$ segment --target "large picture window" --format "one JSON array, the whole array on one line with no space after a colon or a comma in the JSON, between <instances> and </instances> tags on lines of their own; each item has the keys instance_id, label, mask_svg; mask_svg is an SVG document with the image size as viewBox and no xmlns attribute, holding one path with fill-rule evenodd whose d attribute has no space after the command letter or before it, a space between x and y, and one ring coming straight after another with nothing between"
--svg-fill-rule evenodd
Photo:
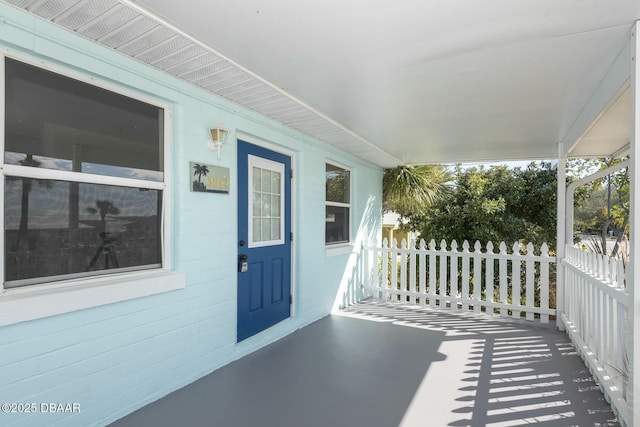
<instances>
[{"instance_id":1,"label":"large picture window","mask_svg":"<svg viewBox=\"0 0 640 427\"><path fill-rule=\"evenodd\" d=\"M4 287L8 288L80 277L135 270L161 268L163 263L162 249L164 173L164 109L154 105L5 57L5 114L3 174L4 184Z\"/></svg>"},{"instance_id":2,"label":"large picture window","mask_svg":"<svg viewBox=\"0 0 640 427\"><path fill-rule=\"evenodd\" d=\"M335 165L327 163L325 176L326 184L326 204L325 227L325 241L327 245L346 243L350 242L350 171Z\"/></svg>"}]
</instances>

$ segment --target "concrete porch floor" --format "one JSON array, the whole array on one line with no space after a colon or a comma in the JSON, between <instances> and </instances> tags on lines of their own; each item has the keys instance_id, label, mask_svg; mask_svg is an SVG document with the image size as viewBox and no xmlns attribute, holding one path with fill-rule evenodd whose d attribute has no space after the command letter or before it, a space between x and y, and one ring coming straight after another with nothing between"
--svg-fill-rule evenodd
<instances>
[{"instance_id":1,"label":"concrete porch floor","mask_svg":"<svg viewBox=\"0 0 640 427\"><path fill-rule=\"evenodd\" d=\"M262 426L285 427L365 426L369 427L518 426L533 424L544 426L618 426L615 416L565 334L557 331L553 327L481 315L436 311L419 307L371 302L354 306L338 314L326 317L155 402L112 424L113 427L176 426Z\"/></svg>"}]
</instances>

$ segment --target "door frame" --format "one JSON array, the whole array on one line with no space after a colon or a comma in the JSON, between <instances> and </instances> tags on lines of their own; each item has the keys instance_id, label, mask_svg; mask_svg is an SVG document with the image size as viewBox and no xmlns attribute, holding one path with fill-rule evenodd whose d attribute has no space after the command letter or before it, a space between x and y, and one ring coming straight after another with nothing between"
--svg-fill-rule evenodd
<instances>
[{"instance_id":1,"label":"door frame","mask_svg":"<svg viewBox=\"0 0 640 427\"><path fill-rule=\"evenodd\" d=\"M291 244L291 252L290 256L291 262L290 292L292 303L290 306L290 317L279 323L288 322L295 318L297 311L296 296L297 292L296 269L296 251L297 243L296 218L296 208L297 202L296 181L298 169L296 152L280 145L273 143L259 137L236 130L235 139L236 144L235 155L235 166L237 169L238 159L237 141L241 140L246 142L287 156L291 158L291 168L293 175L291 182L291 228L294 238ZM238 342L236 337L236 345L243 343L273 328L273 326L242 341ZM238 188L239 182L236 186L236 198L235 205L237 211L239 193ZM235 316L236 332L238 327L237 298L236 293L236 314ZM236 219L235 239L237 239L239 225ZM238 282L237 275L236 273L235 286L237 292ZM239 216L236 210L236 218Z\"/></svg>"}]
</instances>

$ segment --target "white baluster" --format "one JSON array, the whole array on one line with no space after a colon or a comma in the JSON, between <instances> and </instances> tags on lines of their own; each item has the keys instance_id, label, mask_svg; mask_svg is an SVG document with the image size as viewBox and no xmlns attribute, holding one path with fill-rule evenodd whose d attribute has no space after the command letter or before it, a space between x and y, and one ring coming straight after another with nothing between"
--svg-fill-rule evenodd
<instances>
[{"instance_id":1,"label":"white baluster","mask_svg":"<svg viewBox=\"0 0 640 427\"><path fill-rule=\"evenodd\" d=\"M532 243L529 243L526 247L527 256L526 265L526 307L530 308L535 307L535 274L535 261L529 258L534 255L534 248ZM528 320L534 320L535 317L533 312L527 309L526 318Z\"/></svg>"},{"instance_id":2,"label":"white baluster","mask_svg":"<svg viewBox=\"0 0 640 427\"><path fill-rule=\"evenodd\" d=\"M436 243L434 239L432 239L429 244L429 296L430 294L429 303L430 307L436 307L437 280L436 259L437 250L436 249Z\"/></svg>"},{"instance_id":3,"label":"white baluster","mask_svg":"<svg viewBox=\"0 0 640 427\"><path fill-rule=\"evenodd\" d=\"M459 292L458 273L458 245L456 240L452 240L451 244L450 267L450 297L453 299L451 303L451 308L457 311L458 307L458 300L460 296Z\"/></svg>"},{"instance_id":4,"label":"white baluster","mask_svg":"<svg viewBox=\"0 0 640 427\"><path fill-rule=\"evenodd\" d=\"M469 297L470 260L469 253L470 244L466 239L463 243L462 248L463 257L462 258L462 296L461 294L462 302L462 310L466 312L469 310L469 306L468 302L470 298Z\"/></svg>"},{"instance_id":5,"label":"white baluster","mask_svg":"<svg viewBox=\"0 0 640 427\"><path fill-rule=\"evenodd\" d=\"M492 257L486 256L486 269L485 273L486 277L486 299L490 302L494 302L495 288L494 273L495 259ZM494 254L494 248L493 244L490 240L486 245L486 254ZM487 313L494 315L494 309L492 305L491 307L487 308Z\"/></svg>"},{"instance_id":6,"label":"white baluster","mask_svg":"<svg viewBox=\"0 0 640 427\"><path fill-rule=\"evenodd\" d=\"M419 290L422 294L420 299L423 306L427 304L427 293L426 260L426 243L424 239L421 239L419 246L419 258L418 262L419 270Z\"/></svg>"},{"instance_id":7,"label":"white baluster","mask_svg":"<svg viewBox=\"0 0 640 427\"><path fill-rule=\"evenodd\" d=\"M474 308L474 312L480 312L482 309L482 296L483 290L486 286L486 282L483 282L482 271L482 262L481 243L477 240L474 245L473 262L473 269L474 273L473 277Z\"/></svg>"},{"instance_id":8,"label":"white baluster","mask_svg":"<svg viewBox=\"0 0 640 427\"><path fill-rule=\"evenodd\" d=\"M439 282L440 308L446 308L447 305L445 300L442 298L446 298L447 294L447 256L447 245L445 241L446 240L442 240L440 246L439 278Z\"/></svg>"},{"instance_id":9,"label":"white baluster","mask_svg":"<svg viewBox=\"0 0 640 427\"><path fill-rule=\"evenodd\" d=\"M512 304L515 306L521 306L521 279L520 275L521 267L521 261L515 257L520 254L520 246L517 242L512 245L512 252L514 256L512 263ZM519 319L522 311L513 310L512 315L514 318Z\"/></svg>"},{"instance_id":10,"label":"white baluster","mask_svg":"<svg viewBox=\"0 0 640 427\"><path fill-rule=\"evenodd\" d=\"M549 257L549 249L547 244L543 243L541 247L540 262L540 307L544 309L549 309L549 263L547 259L545 259ZM549 314L540 314L540 321L543 323L549 323Z\"/></svg>"},{"instance_id":11,"label":"white baluster","mask_svg":"<svg viewBox=\"0 0 640 427\"><path fill-rule=\"evenodd\" d=\"M507 265L507 247L505 242L501 242L499 246L499 252L500 256L499 263L499 276L500 298L500 303L504 304L508 304L508 288ZM499 313L503 316L508 316L508 308L501 308Z\"/></svg>"}]
</instances>

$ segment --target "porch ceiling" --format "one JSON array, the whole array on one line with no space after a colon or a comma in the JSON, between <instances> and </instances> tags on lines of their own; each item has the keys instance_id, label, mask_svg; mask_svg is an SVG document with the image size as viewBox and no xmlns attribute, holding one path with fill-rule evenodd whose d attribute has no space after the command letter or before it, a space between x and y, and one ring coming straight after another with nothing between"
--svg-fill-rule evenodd
<instances>
[{"instance_id":1,"label":"porch ceiling","mask_svg":"<svg viewBox=\"0 0 640 427\"><path fill-rule=\"evenodd\" d=\"M558 145L628 38L632 23L640 17L640 0L521 0L475 0L441 1L327 0L319 2L245 0L236 2L155 0L6 0L15 5L137 59L384 167L399 164L552 158L558 156ZM585 156L612 152L630 126L628 121L610 128L617 138L600 137L595 144L582 143Z\"/></svg>"}]
</instances>

